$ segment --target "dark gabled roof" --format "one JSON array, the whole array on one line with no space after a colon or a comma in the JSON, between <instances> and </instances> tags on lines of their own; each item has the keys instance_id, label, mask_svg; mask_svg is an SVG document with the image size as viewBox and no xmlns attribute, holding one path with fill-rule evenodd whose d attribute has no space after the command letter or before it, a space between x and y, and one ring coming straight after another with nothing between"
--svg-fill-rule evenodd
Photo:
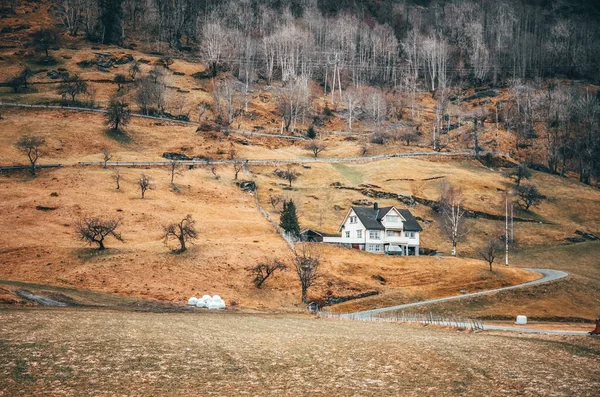
<instances>
[{"instance_id":1,"label":"dark gabled roof","mask_svg":"<svg viewBox=\"0 0 600 397\"><path fill-rule=\"evenodd\" d=\"M309 228L302 230L300 234L307 234L310 232L311 232L320 236L325 237L339 237L339 234L335 234L322 232L315 229L312 229Z\"/></svg>"},{"instance_id":2,"label":"dark gabled roof","mask_svg":"<svg viewBox=\"0 0 600 397\"><path fill-rule=\"evenodd\" d=\"M383 209L376 211L371 207L351 207L356 214L366 229L380 230L384 230L385 228L378 219L379 212Z\"/></svg>"},{"instance_id":3,"label":"dark gabled roof","mask_svg":"<svg viewBox=\"0 0 600 397\"><path fill-rule=\"evenodd\" d=\"M372 207L352 207L352 209L356 214L366 229L379 230L385 230L385 226L381 223L381 219L394 207L391 206L387 207L382 207L376 210ZM416 219L409 210L402 209L397 211L399 212L405 220L403 223L403 229L407 231L414 231L419 232L423 230Z\"/></svg>"},{"instance_id":4,"label":"dark gabled roof","mask_svg":"<svg viewBox=\"0 0 600 397\"><path fill-rule=\"evenodd\" d=\"M404 230L409 231L421 232L423 230L422 228L416 219L410 211L405 209L397 209L405 220L403 223L403 226Z\"/></svg>"}]
</instances>

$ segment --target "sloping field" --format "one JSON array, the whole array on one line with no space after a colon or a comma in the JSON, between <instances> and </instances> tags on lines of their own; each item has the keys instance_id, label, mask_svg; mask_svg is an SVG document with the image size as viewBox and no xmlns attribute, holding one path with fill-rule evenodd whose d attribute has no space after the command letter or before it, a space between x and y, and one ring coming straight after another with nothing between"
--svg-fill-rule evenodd
<instances>
[{"instance_id":1,"label":"sloping field","mask_svg":"<svg viewBox=\"0 0 600 397\"><path fill-rule=\"evenodd\" d=\"M373 190L434 200L438 200L440 184L444 179L462 188L465 196L465 208L504 217L504 192L512 182L498 170L490 169L473 160L463 159L454 160L444 159L394 158L369 163L336 165L326 164L313 164L311 169L296 167L300 175L291 190L285 189L288 183L273 174L274 167L261 167L256 170L262 189L259 196L265 208L269 209L269 196L292 197L297 204L301 225L332 233L336 232L347 211L356 200L378 201L381 206L393 205L406 208L404 204L395 199L378 199L366 196L357 191L336 188L333 183L355 188L367 185L375 186ZM573 236L577 229L600 235L600 191L575 181L534 171L533 181L547 198L537 207L533 207L528 211L515 210L515 216L538 221L536 222L515 222L515 239L520 247L544 246L565 243L565 238ZM458 255L478 257L478 251L491 236L499 237L504 234L504 222L479 218L465 220L470 233L466 240L458 245ZM422 220L421 246L449 253L451 245L440 232L439 221L435 212L425 205L417 204L409 209ZM275 211L271 211L273 216L277 215Z\"/></svg>"},{"instance_id":2,"label":"sloping field","mask_svg":"<svg viewBox=\"0 0 600 397\"><path fill-rule=\"evenodd\" d=\"M569 277L559 282L509 291L447 303L430 305L414 310L424 312L449 313L487 318L514 319L518 314L542 320L567 319L578 321L583 319L592 320L600 318L600 242L589 242L579 244L523 250L513 256L512 262L523 267L540 267L558 269L569 272Z\"/></svg>"},{"instance_id":3,"label":"sloping field","mask_svg":"<svg viewBox=\"0 0 600 397\"><path fill-rule=\"evenodd\" d=\"M228 395L300 395L421 396L425 395L550 396L597 396L600 376L597 364L600 353L599 340L583 337L521 337L481 334L468 334L394 324L347 321L333 321L274 316L218 314L158 314L68 310L2 310L0 314L0 394L41 396L74 395Z\"/></svg>"},{"instance_id":4,"label":"sloping field","mask_svg":"<svg viewBox=\"0 0 600 397\"><path fill-rule=\"evenodd\" d=\"M263 289L258 290L253 286L247 269L266 259L278 258L289 262L291 254L286 244L256 209L253 196L242 192L233 184L231 169L223 170L221 179L217 180L205 169L186 170L175 178L179 192L174 192L169 186L169 172L165 168L147 169L122 169L121 189L117 190L111 177L112 169L70 167L52 171L44 171L35 179L21 173L0 178L0 187L3 198L0 209L5 214L0 221L3 238L0 243L0 279L17 280L104 291L149 298L184 301L190 296L219 293L229 304L262 309L300 309L298 284L293 269L274 276ZM384 291L401 289L405 299L417 299L416 295L432 297L458 293L461 288L488 288L527 281L538 276L528 272L509 268L491 274L481 261L450 258L403 258L377 257L356 251L326 246L323 250L324 264L318 285L311 293L312 298L345 295L374 290ZM76 240L74 226L79 218L87 215L99 215L120 218L122 222L121 231L126 243L107 240L108 251L99 252ZM200 238L188 251L180 255L173 254L162 244L161 235L163 225L183 218L190 213L197 222ZM148 191L145 199L141 199L136 180L143 171L156 180L156 189ZM385 287L372 278L377 273L389 279Z\"/></svg>"}]
</instances>

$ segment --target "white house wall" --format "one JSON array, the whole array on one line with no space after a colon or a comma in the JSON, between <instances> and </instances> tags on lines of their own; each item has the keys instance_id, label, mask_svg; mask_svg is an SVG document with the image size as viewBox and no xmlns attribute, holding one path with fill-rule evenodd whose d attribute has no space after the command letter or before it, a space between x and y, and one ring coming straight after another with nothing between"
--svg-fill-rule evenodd
<instances>
[{"instance_id":1,"label":"white house wall","mask_svg":"<svg viewBox=\"0 0 600 397\"><path fill-rule=\"evenodd\" d=\"M403 222L406 219L394 208L387 213L382 222L386 230L378 230L379 235L378 238L370 238L370 230L366 229L353 209L348 213L341 228L341 237L323 237L323 243L329 243L347 245L359 244L361 248L369 251L373 244L377 244L381 246L381 250L378 252L383 252L386 244L396 245L406 247L415 247L416 256L418 254L420 239L419 232L414 232L414 237L407 237ZM399 222L395 223L387 222L386 217L391 214L395 215L399 217ZM400 232L401 236L387 236L387 230L392 230ZM357 237L357 231L361 231L361 237ZM356 217L356 222L352 224L353 217ZM350 232L350 237L346 237L346 232Z\"/></svg>"}]
</instances>

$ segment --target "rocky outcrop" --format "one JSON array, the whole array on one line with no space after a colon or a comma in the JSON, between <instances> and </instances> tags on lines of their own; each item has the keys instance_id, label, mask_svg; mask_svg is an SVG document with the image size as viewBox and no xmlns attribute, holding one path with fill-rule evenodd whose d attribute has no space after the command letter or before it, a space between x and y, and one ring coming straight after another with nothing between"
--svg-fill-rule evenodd
<instances>
[{"instance_id":1,"label":"rocky outcrop","mask_svg":"<svg viewBox=\"0 0 600 397\"><path fill-rule=\"evenodd\" d=\"M440 205L439 201L427 199L415 196L411 196L388 192L378 190L366 187L354 187L344 186L338 182L334 182L330 186L340 189L351 190L357 191L368 197L378 199L395 199L408 206L413 206L417 204L421 204L431 208L438 213L440 209ZM480 211L470 210L465 210L465 217L474 219L481 218L492 220L500 220L504 221L504 215L500 215L492 214ZM541 222L538 220L526 218L513 217L514 222Z\"/></svg>"}]
</instances>

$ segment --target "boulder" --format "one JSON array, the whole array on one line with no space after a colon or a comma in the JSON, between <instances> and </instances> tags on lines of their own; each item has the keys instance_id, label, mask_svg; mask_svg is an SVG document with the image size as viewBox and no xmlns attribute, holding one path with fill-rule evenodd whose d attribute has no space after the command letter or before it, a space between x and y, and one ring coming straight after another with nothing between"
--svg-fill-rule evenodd
<instances>
[{"instance_id":1,"label":"boulder","mask_svg":"<svg viewBox=\"0 0 600 397\"><path fill-rule=\"evenodd\" d=\"M118 65L127 64L134 61L134 57L130 54L126 54L122 56L114 61L114 63Z\"/></svg>"},{"instance_id":2,"label":"boulder","mask_svg":"<svg viewBox=\"0 0 600 397\"><path fill-rule=\"evenodd\" d=\"M252 192L256 190L256 183L253 181L240 181L236 182L236 185L245 192Z\"/></svg>"},{"instance_id":3,"label":"boulder","mask_svg":"<svg viewBox=\"0 0 600 397\"><path fill-rule=\"evenodd\" d=\"M164 152L162 155L162 157L170 160L183 160L188 161L192 159L186 155L182 153L172 152Z\"/></svg>"},{"instance_id":4,"label":"boulder","mask_svg":"<svg viewBox=\"0 0 600 397\"><path fill-rule=\"evenodd\" d=\"M96 62L93 60L85 60L78 62L77 65L82 68L89 68L93 66Z\"/></svg>"}]
</instances>

